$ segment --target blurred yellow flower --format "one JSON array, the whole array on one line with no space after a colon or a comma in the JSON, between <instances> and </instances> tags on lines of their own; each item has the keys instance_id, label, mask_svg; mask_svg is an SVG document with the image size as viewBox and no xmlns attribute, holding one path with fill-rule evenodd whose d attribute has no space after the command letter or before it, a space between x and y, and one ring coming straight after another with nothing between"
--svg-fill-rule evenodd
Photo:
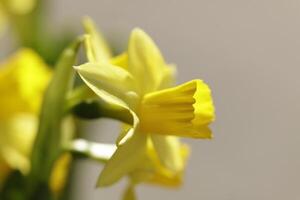
<instances>
[{"instance_id":1,"label":"blurred yellow flower","mask_svg":"<svg viewBox=\"0 0 300 200\"><path fill-rule=\"evenodd\" d=\"M160 163L174 178L184 170L184 160L181 145L176 136L196 138L211 138L212 134L208 126L214 119L214 108L209 88L202 80L194 80L175 87L171 87L174 81L175 68L171 65L166 64L159 50L153 41L145 32L140 29L134 29L130 37L127 51L116 58L111 58L97 49L101 49L101 45L96 38L102 37L97 34L96 29L89 25L88 34L86 38L86 49L89 62L75 68L85 83L103 100L113 103L128 110L132 115L132 126L125 128L117 141L118 147L115 153L107 163L101 173L98 182L98 186L107 186L117 181L123 176L136 171L143 160L149 156L147 148L149 139ZM163 170L154 171L153 180L164 180L160 175ZM154 169L160 169L159 166Z\"/></svg>"},{"instance_id":2,"label":"blurred yellow flower","mask_svg":"<svg viewBox=\"0 0 300 200\"><path fill-rule=\"evenodd\" d=\"M51 74L47 67L39 56L29 49L22 49L13 56L3 63L0 64L0 91L1 95L0 102L0 145L0 155L5 162L13 169L17 169L24 173L27 173L29 169L29 157L33 140L34 140L37 128L39 110L42 99L43 93L49 81Z\"/></svg>"},{"instance_id":3,"label":"blurred yellow flower","mask_svg":"<svg viewBox=\"0 0 300 200\"><path fill-rule=\"evenodd\" d=\"M43 96L46 88L50 80L52 73L51 71L41 58L33 51L29 49L21 49L6 61L0 64L0 91L1 95L0 102L0 184L13 169L19 170L25 175L30 171L30 156L32 147L36 134L38 126L38 119ZM52 191L58 192L64 185L64 179L67 173L66 167L70 161L70 156L66 155L57 161L57 164L54 169L50 183ZM66 119L66 123L63 124L68 126L64 127L65 131L70 131L72 128L72 122Z\"/></svg>"}]
</instances>

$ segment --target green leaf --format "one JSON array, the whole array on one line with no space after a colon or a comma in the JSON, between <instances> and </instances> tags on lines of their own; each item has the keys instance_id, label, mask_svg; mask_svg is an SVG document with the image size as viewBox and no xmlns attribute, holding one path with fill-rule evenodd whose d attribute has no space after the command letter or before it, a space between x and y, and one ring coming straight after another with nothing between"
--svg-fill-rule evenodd
<instances>
[{"instance_id":1,"label":"green leaf","mask_svg":"<svg viewBox=\"0 0 300 200\"><path fill-rule=\"evenodd\" d=\"M31 170L28 177L29 181L29 193L36 190L39 184L47 184L52 171L52 167L56 159L62 150L61 141L61 126L64 114L64 107L67 94L74 75L72 66L74 65L78 49L83 39L79 38L67 48L63 52L56 66L53 77L47 90L44 97L40 117L40 121L37 135L32 152L31 163Z\"/></svg>"}]
</instances>

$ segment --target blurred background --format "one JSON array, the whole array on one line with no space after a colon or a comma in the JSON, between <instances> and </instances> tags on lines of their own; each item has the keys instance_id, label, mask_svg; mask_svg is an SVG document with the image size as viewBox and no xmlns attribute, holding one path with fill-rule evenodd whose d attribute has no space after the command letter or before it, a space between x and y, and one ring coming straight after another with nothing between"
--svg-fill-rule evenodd
<instances>
[{"instance_id":1,"label":"blurred background","mask_svg":"<svg viewBox=\"0 0 300 200\"><path fill-rule=\"evenodd\" d=\"M241 0L188 0L184 1L174 0L159 1L133 0L120 1L116 0L51 0L49 4L51 11L51 23L58 27L70 26L81 32L80 19L87 14L92 17L117 52L126 48L127 39L132 28L141 27L154 38L168 62L177 64L178 70L178 84L194 78L204 79L211 87L216 107L217 119L213 125L214 139L210 141L196 140L185 140L192 147L192 154L187 168L183 187L178 190L161 188L145 185L138 187L138 197L142 200L162 199L215 200L265 200L300 199L300 155L300 55L300 0L255 0L251 1ZM118 199L124 187L124 181L111 188L95 189L96 180L102 166L92 161L79 161L76 166L76 175L77 181L72 184L74 200ZM102 119L83 124L91 130L88 134L97 141L112 142L118 133L118 122ZM1 45L1 49L5 50L5 45Z\"/></svg>"}]
</instances>

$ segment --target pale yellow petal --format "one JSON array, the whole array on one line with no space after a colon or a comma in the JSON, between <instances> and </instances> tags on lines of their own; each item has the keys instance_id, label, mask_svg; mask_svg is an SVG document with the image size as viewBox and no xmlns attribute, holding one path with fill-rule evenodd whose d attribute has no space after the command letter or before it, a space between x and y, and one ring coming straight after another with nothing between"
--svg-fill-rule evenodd
<instances>
[{"instance_id":1,"label":"pale yellow petal","mask_svg":"<svg viewBox=\"0 0 300 200\"><path fill-rule=\"evenodd\" d=\"M128 70L128 55L125 51L125 53L123 53L117 56L112 58L110 61L110 63L114 65L125 69Z\"/></svg>"},{"instance_id":2,"label":"pale yellow petal","mask_svg":"<svg viewBox=\"0 0 300 200\"><path fill-rule=\"evenodd\" d=\"M0 156L2 156L5 161L11 168L19 170L25 174L28 173L30 166L30 158L31 148L33 144L37 129L38 123L37 116L32 115L28 114L20 114L13 117L13 118L1 121L0 126Z\"/></svg>"},{"instance_id":3,"label":"pale yellow petal","mask_svg":"<svg viewBox=\"0 0 300 200\"><path fill-rule=\"evenodd\" d=\"M168 66L164 68L162 74L163 72L162 79L159 85L159 89L164 89L169 88L175 85L176 73L177 73L176 68L174 65L168 65Z\"/></svg>"},{"instance_id":4,"label":"pale yellow petal","mask_svg":"<svg viewBox=\"0 0 300 200\"><path fill-rule=\"evenodd\" d=\"M182 161L182 165L183 165L181 170L174 172L176 171L171 171L169 170L159 163L156 164L156 171L152 177L146 182L153 184L162 186L173 187L178 187L182 185L185 167L186 167L187 159L189 155L189 150L188 146L184 144L180 144L179 156L180 156Z\"/></svg>"},{"instance_id":5,"label":"pale yellow petal","mask_svg":"<svg viewBox=\"0 0 300 200\"><path fill-rule=\"evenodd\" d=\"M138 96L134 94L136 92L134 78L125 70L121 68L108 63L88 63L75 67L76 70L79 74L83 80L96 94L106 92L106 95L114 99L118 98L120 102L124 101L122 104L126 103L130 105L132 100Z\"/></svg>"},{"instance_id":6,"label":"pale yellow petal","mask_svg":"<svg viewBox=\"0 0 300 200\"><path fill-rule=\"evenodd\" d=\"M152 134L151 136L154 147L161 162L164 167L174 172L178 172L183 170L184 162L180 152L181 150L181 145L178 137L172 136L168 136L158 135Z\"/></svg>"},{"instance_id":7,"label":"pale yellow petal","mask_svg":"<svg viewBox=\"0 0 300 200\"><path fill-rule=\"evenodd\" d=\"M76 67L75 68L78 72L83 80L101 99L109 104L113 105L118 106L127 110L132 117L132 127L126 134L122 136L117 140L117 144L120 145L127 141L131 137L137 126L139 122L139 120L136 114L132 109L138 101L138 97L135 92L135 85L132 76L125 70L121 68L115 66L108 63L88 63L83 65Z\"/></svg>"},{"instance_id":8,"label":"pale yellow petal","mask_svg":"<svg viewBox=\"0 0 300 200\"><path fill-rule=\"evenodd\" d=\"M20 50L6 61L0 64L0 93L2 94L0 100L0 119L7 118L17 113L22 112L38 113L41 103L44 91L48 84L52 74L42 59L33 51L29 49Z\"/></svg>"},{"instance_id":9,"label":"pale yellow petal","mask_svg":"<svg viewBox=\"0 0 300 200\"><path fill-rule=\"evenodd\" d=\"M170 187L177 187L181 185L183 180L184 170L189 152L188 148L185 144L180 144L180 148L178 156L180 156L183 162L183 166L181 170L175 171L170 170L163 165L160 160L159 156L151 142L148 142L147 149L147 155L143 161L139 165L137 169L130 174L130 180L137 184L141 183L145 183L163 186Z\"/></svg>"},{"instance_id":10,"label":"pale yellow petal","mask_svg":"<svg viewBox=\"0 0 300 200\"><path fill-rule=\"evenodd\" d=\"M114 183L135 169L140 162L144 158L146 151L146 146L147 136L143 134L139 133L135 133L127 142L122 145L118 147L116 151L111 158L104 167L98 179L97 186L101 187L104 186L108 186Z\"/></svg>"},{"instance_id":11,"label":"pale yellow petal","mask_svg":"<svg viewBox=\"0 0 300 200\"><path fill-rule=\"evenodd\" d=\"M140 87L140 93L143 94L154 91L159 88L160 84L162 81L163 72L166 65L164 60L159 50L153 41L145 32L137 28L132 31L129 42L128 51L128 71L136 78L138 83Z\"/></svg>"},{"instance_id":12,"label":"pale yellow petal","mask_svg":"<svg viewBox=\"0 0 300 200\"><path fill-rule=\"evenodd\" d=\"M83 21L86 33L90 36L86 37L85 43L86 47L87 55L90 62L98 62L109 61L109 60L112 56L112 54L108 44L102 35L97 29L94 23L91 18L87 17L85 17Z\"/></svg>"}]
</instances>

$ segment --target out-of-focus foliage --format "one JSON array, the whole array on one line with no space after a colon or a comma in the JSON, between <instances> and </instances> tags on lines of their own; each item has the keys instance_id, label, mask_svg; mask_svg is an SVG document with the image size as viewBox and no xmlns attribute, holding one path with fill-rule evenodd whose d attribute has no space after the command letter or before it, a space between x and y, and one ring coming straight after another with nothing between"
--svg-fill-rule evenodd
<instances>
[{"instance_id":1,"label":"out-of-focus foliage","mask_svg":"<svg viewBox=\"0 0 300 200\"><path fill-rule=\"evenodd\" d=\"M1 92L0 104L0 184L4 182L14 170L18 170L24 175L28 175L30 168L31 152L38 128L38 122L39 114L43 97L51 77L52 73L50 69L40 57L40 56L30 49L21 49L7 60L0 64L0 94ZM70 161L70 155L66 154L57 161L51 177L50 184L51 190L56 193L59 193L65 185L66 177ZM64 133L70 135L73 130L73 121L69 119L64 121Z\"/></svg>"}]
</instances>

